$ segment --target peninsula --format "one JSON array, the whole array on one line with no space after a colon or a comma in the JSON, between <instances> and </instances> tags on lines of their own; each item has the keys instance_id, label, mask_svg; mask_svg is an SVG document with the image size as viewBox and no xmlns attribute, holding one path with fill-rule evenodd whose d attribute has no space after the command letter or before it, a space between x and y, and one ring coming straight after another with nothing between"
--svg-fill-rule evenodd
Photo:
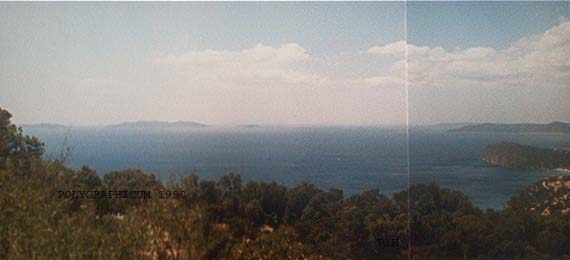
<instances>
[{"instance_id":1,"label":"peninsula","mask_svg":"<svg viewBox=\"0 0 570 260\"><path fill-rule=\"evenodd\" d=\"M448 131L452 132L485 132L508 133L570 133L570 123L556 121L546 124L498 124L488 123L472 125L468 125L452 129Z\"/></svg>"},{"instance_id":2,"label":"peninsula","mask_svg":"<svg viewBox=\"0 0 570 260\"><path fill-rule=\"evenodd\" d=\"M483 154L482 159L487 162L494 165L498 165L509 168L536 170L551 170L555 169L566 170L570 170L570 151L557 149L549 149L536 147L508 142L502 142L487 146Z\"/></svg>"}]
</instances>

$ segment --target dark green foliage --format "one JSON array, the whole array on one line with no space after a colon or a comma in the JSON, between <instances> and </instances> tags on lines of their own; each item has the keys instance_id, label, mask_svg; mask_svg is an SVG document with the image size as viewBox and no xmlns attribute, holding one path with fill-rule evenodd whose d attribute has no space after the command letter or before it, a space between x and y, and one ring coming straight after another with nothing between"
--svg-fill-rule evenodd
<instances>
[{"instance_id":1,"label":"dark green foliage","mask_svg":"<svg viewBox=\"0 0 570 260\"><path fill-rule=\"evenodd\" d=\"M158 180L154 174L147 174L139 170L128 169L128 170L111 172L105 175L102 182L106 190L115 191L151 191L156 193L163 188L162 183ZM107 200L99 199L99 208L101 212L108 213L119 213L124 214L129 207L144 205L147 201L142 199L132 198L122 198L120 199ZM91 182L96 183L96 180Z\"/></svg>"},{"instance_id":2,"label":"dark green foliage","mask_svg":"<svg viewBox=\"0 0 570 260\"><path fill-rule=\"evenodd\" d=\"M293 188L287 190L286 195L285 193L287 203L286 208L287 209L286 216L286 223L290 224L296 221L300 218L303 213L304 209L315 194L322 192L313 184L304 182L299 185Z\"/></svg>"},{"instance_id":3,"label":"dark green foliage","mask_svg":"<svg viewBox=\"0 0 570 260\"><path fill-rule=\"evenodd\" d=\"M461 193L440 188L436 184L412 186L409 191L410 201L411 239L412 259L439 259L443 258L464 259L481 257L492 258L529 258L570 256L570 248L561 245L568 242L569 233L564 233L570 217L562 215L542 216L524 207L514 208L510 206L501 211L488 210L484 211L474 207L465 195Z\"/></svg>"},{"instance_id":4,"label":"dark green foliage","mask_svg":"<svg viewBox=\"0 0 570 260\"><path fill-rule=\"evenodd\" d=\"M9 168L13 171L18 170L20 174L28 170L30 170L34 163L43 155L44 149L44 144L40 140L35 137L31 137L23 134L22 130L10 122L11 115L8 111L3 109L0 106L0 169L4 169Z\"/></svg>"}]
</instances>

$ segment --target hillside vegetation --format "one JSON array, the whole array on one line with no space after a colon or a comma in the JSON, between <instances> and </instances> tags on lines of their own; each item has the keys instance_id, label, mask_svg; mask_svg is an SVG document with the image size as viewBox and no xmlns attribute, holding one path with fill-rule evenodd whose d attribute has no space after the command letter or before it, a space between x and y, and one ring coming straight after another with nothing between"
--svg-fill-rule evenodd
<instances>
[{"instance_id":1,"label":"hillside vegetation","mask_svg":"<svg viewBox=\"0 0 570 260\"><path fill-rule=\"evenodd\" d=\"M276 259L459 259L483 257L506 257L517 258L570 256L570 216L566 214L541 215L539 211L531 211L529 201L516 197L501 211L478 209L463 193L442 188L435 184L413 186L388 198L376 189L347 197L338 189L323 190L310 183L302 183L294 187L286 187L274 182L243 182L239 175L230 173L217 180L200 180L197 174L191 174L181 179L163 182L154 175L136 170L115 171L102 176L88 167L75 170L68 167L60 160L46 160L42 157L43 145L37 138L24 136L21 130L10 123L10 113L0 109L0 259ZM145 199L58 198L59 191L78 191L83 190L151 190L153 197ZM157 196L159 190L183 191L185 195L167 199Z\"/></svg>"},{"instance_id":2,"label":"hillside vegetation","mask_svg":"<svg viewBox=\"0 0 570 260\"><path fill-rule=\"evenodd\" d=\"M570 151L541 148L508 142L503 142L487 146L483 154L482 159L487 162L492 164L510 168L538 170L563 169L570 169Z\"/></svg>"}]
</instances>

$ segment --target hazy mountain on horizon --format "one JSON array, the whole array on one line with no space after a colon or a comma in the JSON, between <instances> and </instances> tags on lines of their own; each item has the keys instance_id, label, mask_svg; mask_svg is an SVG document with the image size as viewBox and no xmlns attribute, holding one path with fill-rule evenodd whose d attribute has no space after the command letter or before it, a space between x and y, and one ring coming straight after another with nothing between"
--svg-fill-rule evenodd
<instances>
[{"instance_id":1,"label":"hazy mountain on horizon","mask_svg":"<svg viewBox=\"0 0 570 260\"><path fill-rule=\"evenodd\" d=\"M545 124L535 123L527 123L505 124L486 123L463 126L458 128L450 129L449 132L509 132L530 133L534 132L555 133L570 133L570 123L563 122L557 121Z\"/></svg>"},{"instance_id":2,"label":"hazy mountain on horizon","mask_svg":"<svg viewBox=\"0 0 570 260\"><path fill-rule=\"evenodd\" d=\"M19 125L20 127L25 128L37 128L54 129L60 129L68 127L68 126L60 124L52 123L38 123L34 124L23 124Z\"/></svg>"},{"instance_id":3,"label":"hazy mountain on horizon","mask_svg":"<svg viewBox=\"0 0 570 260\"><path fill-rule=\"evenodd\" d=\"M138 128L145 127L207 127L207 125L205 124L200 123L191 121L174 121L176 122L160 121L154 120L152 121L133 121L125 122L117 124L108 125L105 127L134 127Z\"/></svg>"}]
</instances>

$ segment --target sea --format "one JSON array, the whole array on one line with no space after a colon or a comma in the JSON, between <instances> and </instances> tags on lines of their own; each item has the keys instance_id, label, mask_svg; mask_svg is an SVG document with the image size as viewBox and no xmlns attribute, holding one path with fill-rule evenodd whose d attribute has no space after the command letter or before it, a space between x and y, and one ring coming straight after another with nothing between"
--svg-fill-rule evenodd
<instances>
[{"instance_id":1,"label":"sea","mask_svg":"<svg viewBox=\"0 0 570 260\"><path fill-rule=\"evenodd\" d=\"M112 127L78 127L52 128L32 127L25 129L25 133L39 137L46 145L46 157L53 159L63 158L70 167L78 168L86 164L102 175L111 171L127 169L138 169L155 174L165 181L195 173L202 179L216 179L227 173L239 173L245 181L273 181L288 186L294 186L304 181L314 183L322 189L338 188L343 190L346 196L375 188L387 196L407 189L410 185L435 182L443 187L464 192L478 207L502 209L510 197L523 191L532 184L541 179L569 173L560 171L531 171L507 169L487 164L480 159L486 145L502 141L508 141L542 147L564 149L570 149L570 134L504 133L479 133L449 132L447 127L429 126L415 126L406 131L406 127L390 126L342 127L282 126L262 127L250 126L245 127L130 128Z\"/></svg>"}]
</instances>

